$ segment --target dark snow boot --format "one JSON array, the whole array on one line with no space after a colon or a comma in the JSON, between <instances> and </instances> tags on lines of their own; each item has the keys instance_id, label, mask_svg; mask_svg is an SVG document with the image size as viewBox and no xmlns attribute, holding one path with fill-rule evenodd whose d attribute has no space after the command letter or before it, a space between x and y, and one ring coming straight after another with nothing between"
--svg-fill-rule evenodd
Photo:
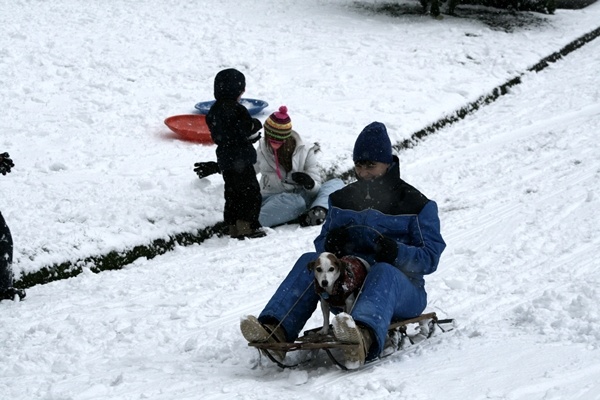
<instances>
[{"instance_id":1,"label":"dark snow boot","mask_svg":"<svg viewBox=\"0 0 600 400\"><path fill-rule=\"evenodd\" d=\"M324 208L319 206L315 206L304 213L298 218L299 224L302 227L321 225L324 221L328 211Z\"/></svg>"},{"instance_id":2,"label":"dark snow boot","mask_svg":"<svg viewBox=\"0 0 600 400\"><path fill-rule=\"evenodd\" d=\"M0 289L0 301L5 300L17 300L17 296L19 301L23 300L26 296L26 294L24 290L11 287L10 288L4 289Z\"/></svg>"},{"instance_id":3,"label":"dark snow boot","mask_svg":"<svg viewBox=\"0 0 600 400\"><path fill-rule=\"evenodd\" d=\"M286 336L283 327L276 325L260 323L256 317L251 315L241 318L240 327L243 337L250 343L258 343L262 342L271 343L281 343L286 342ZM282 362L286 355L286 351L281 351L271 350L270 353L276 360ZM266 354L267 350L261 350L262 353Z\"/></svg>"},{"instance_id":4,"label":"dark snow boot","mask_svg":"<svg viewBox=\"0 0 600 400\"><path fill-rule=\"evenodd\" d=\"M236 223L236 227L237 233L234 237L240 240L256 238L260 238L266 236L266 232L265 232L260 228L253 229L249 221L237 220Z\"/></svg>"}]
</instances>

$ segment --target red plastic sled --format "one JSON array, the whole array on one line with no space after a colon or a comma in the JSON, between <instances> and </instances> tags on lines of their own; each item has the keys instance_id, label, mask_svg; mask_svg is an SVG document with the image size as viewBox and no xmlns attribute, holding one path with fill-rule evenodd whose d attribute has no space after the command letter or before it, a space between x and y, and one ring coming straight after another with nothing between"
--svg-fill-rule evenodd
<instances>
[{"instance_id":1,"label":"red plastic sled","mask_svg":"<svg viewBox=\"0 0 600 400\"><path fill-rule=\"evenodd\" d=\"M164 122L171 130L183 139L204 144L214 144L211 137L210 132L206 123L205 115L187 114L189 115L178 115L167 118Z\"/></svg>"}]
</instances>

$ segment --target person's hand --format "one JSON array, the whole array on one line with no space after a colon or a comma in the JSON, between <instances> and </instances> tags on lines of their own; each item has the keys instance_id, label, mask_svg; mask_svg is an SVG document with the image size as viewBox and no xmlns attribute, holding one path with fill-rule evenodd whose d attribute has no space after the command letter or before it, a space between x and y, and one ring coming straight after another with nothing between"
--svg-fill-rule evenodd
<instances>
[{"instance_id":1,"label":"person's hand","mask_svg":"<svg viewBox=\"0 0 600 400\"><path fill-rule=\"evenodd\" d=\"M379 236L375 242L375 253L374 257L376 261L381 262L385 262L393 265L397 257L398 253L398 245L396 241L388 237L384 236Z\"/></svg>"},{"instance_id":2,"label":"person's hand","mask_svg":"<svg viewBox=\"0 0 600 400\"><path fill-rule=\"evenodd\" d=\"M14 164L12 160L7 152L3 152L5 153L0 154L0 172L2 175L6 175L6 174L11 172L11 168L13 168Z\"/></svg>"},{"instance_id":3,"label":"person's hand","mask_svg":"<svg viewBox=\"0 0 600 400\"><path fill-rule=\"evenodd\" d=\"M250 143L254 143L261 139L262 135L259 131L258 133L255 133L247 137L247 138Z\"/></svg>"},{"instance_id":4,"label":"person's hand","mask_svg":"<svg viewBox=\"0 0 600 400\"><path fill-rule=\"evenodd\" d=\"M213 161L207 162L199 162L194 164L194 170L200 179L216 173L220 173L220 169L217 163Z\"/></svg>"},{"instance_id":5,"label":"person's hand","mask_svg":"<svg viewBox=\"0 0 600 400\"><path fill-rule=\"evenodd\" d=\"M347 254L347 249L350 237L348 231L345 227L339 227L331 230L327 233L325 240L324 247L325 251L335 254L337 257L341 257Z\"/></svg>"},{"instance_id":6,"label":"person's hand","mask_svg":"<svg viewBox=\"0 0 600 400\"><path fill-rule=\"evenodd\" d=\"M307 174L303 172L293 172L291 176L292 180L303 187L308 190L312 189L315 185L315 181Z\"/></svg>"}]
</instances>

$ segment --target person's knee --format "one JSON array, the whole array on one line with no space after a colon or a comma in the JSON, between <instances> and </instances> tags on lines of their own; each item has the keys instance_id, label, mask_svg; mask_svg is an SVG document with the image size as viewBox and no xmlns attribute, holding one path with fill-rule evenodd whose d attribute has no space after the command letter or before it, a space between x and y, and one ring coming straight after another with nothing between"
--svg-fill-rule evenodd
<instances>
[{"instance_id":1,"label":"person's knee","mask_svg":"<svg viewBox=\"0 0 600 400\"><path fill-rule=\"evenodd\" d=\"M383 262L377 262L370 266L369 274L373 274L370 276L381 275L386 276L395 275L402 272L397 268L389 263Z\"/></svg>"},{"instance_id":2,"label":"person's knee","mask_svg":"<svg viewBox=\"0 0 600 400\"><path fill-rule=\"evenodd\" d=\"M324 187L328 189L334 191L342 188L346 185L345 184L342 179L336 178L335 178L323 183L322 187Z\"/></svg>"},{"instance_id":3,"label":"person's knee","mask_svg":"<svg viewBox=\"0 0 600 400\"><path fill-rule=\"evenodd\" d=\"M298 274L303 274L308 271L308 264L312 261L316 259L318 255L314 252L309 252L301 255L296 261L289 274L289 276L298 276Z\"/></svg>"},{"instance_id":4,"label":"person's knee","mask_svg":"<svg viewBox=\"0 0 600 400\"><path fill-rule=\"evenodd\" d=\"M314 252L309 252L302 254L299 258L296 264L302 264L305 266L310 262L314 260L318 257L318 253Z\"/></svg>"}]
</instances>

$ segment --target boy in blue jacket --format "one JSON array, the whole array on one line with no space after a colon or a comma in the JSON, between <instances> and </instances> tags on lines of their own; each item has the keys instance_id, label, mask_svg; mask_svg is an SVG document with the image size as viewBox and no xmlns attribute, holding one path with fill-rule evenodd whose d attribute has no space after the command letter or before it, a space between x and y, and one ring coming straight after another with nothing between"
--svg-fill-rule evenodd
<instances>
[{"instance_id":1,"label":"boy in blue jacket","mask_svg":"<svg viewBox=\"0 0 600 400\"><path fill-rule=\"evenodd\" d=\"M214 95L216 100L205 117L213 140L217 146L216 152L218 168L223 175L225 192L224 221L228 229L229 235L238 239L262 237L266 235L258 220L261 206L262 198L254 167L257 160L257 154L253 145L260 137L258 131L263 127L259 120L251 117L248 110L238 102L245 90L245 76L238 70L232 68L220 71L216 76L214 82Z\"/></svg>"},{"instance_id":2,"label":"boy in blue jacket","mask_svg":"<svg viewBox=\"0 0 600 400\"><path fill-rule=\"evenodd\" d=\"M332 252L338 256L353 255L365 259L371 266L362 290L350 314L339 312L333 320L334 335L339 341L355 344L344 351L346 368L353 369L360 367L364 362L378 357L383 350L388 328L392 321L416 317L423 312L427 304L424 275L433 273L437 268L440 257L446 245L441 235L437 204L400 178L399 159L392 152L392 146L385 127L382 123L374 122L363 129L355 143L353 154L357 181L331 194L329 198L329 211L320 234L314 242L316 252L303 254L258 317L246 316L241 321L241 332L248 342L278 342L295 340L314 311L319 300L315 290L310 290L315 276L306 265L324 251ZM277 354L282 359L286 354Z\"/></svg>"}]
</instances>

